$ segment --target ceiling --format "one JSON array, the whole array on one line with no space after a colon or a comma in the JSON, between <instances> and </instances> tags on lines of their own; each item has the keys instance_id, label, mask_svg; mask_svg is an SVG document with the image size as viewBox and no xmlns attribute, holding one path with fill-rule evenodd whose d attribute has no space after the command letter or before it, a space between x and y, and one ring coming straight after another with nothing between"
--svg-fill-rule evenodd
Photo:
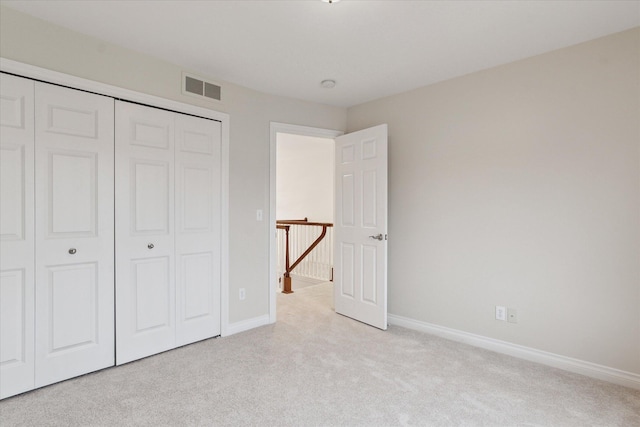
<instances>
[{"instance_id":1,"label":"ceiling","mask_svg":"<svg viewBox=\"0 0 640 427\"><path fill-rule=\"evenodd\" d=\"M423 86L632 28L640 25L640 0L626 1L368 1L346 0L331 4L319 0L263 1L167 1L120 1L98 0L46 1L1 1L6 6L85 34L169 61L204 76L234 83L263 92L345 107ZM337 85L332 89L321 88L320 81L333 78Z\"/></svg>"}]
</instances>

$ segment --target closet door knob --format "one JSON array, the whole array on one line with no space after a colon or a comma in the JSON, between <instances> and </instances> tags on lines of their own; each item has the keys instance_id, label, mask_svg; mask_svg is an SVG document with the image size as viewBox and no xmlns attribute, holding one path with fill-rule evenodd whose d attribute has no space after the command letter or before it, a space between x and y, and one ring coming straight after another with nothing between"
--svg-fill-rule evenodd
<instances>
[{"instance_id":1,"label":"closet door knob","mask_svg":"<svg viewBox=\"0 0 640 427\"><path fill-rule=\"evenodd\" d=\"M70 248L68 251L68 253L72 255L76 254L77 250L74 248Z\"/></svg>"},{"instance_id":2,"label":"closet door knob","mask_svg":"<svg viewBox=\"0 0 640 427\"><path fill-rule=\"evenodd\" d=\"M152 243L150 243L147 245L148 249L152 249L154 248L154 244Z\"/></svg>"}]
</instances>

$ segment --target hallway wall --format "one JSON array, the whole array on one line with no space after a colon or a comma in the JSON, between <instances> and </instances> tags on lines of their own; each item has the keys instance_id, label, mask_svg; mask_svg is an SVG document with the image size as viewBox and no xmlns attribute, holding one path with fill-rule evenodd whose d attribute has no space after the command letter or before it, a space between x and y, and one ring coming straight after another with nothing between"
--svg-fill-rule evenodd
<instances>
[{"instance_id":1,"label":"hallway wall","mask_svg":"<svg viewBox=\"0 0 640 427\"><path fill-rule=\"evenodd\" d=\"M312 222L333 222L334 211L334 191L333 186L334 176L334 141L330 139L280 133L277 137L277 171L276 175L277 189L277 198L276 215L277 219L302 219L306 217Z\"/></svg>"}]
</instances>

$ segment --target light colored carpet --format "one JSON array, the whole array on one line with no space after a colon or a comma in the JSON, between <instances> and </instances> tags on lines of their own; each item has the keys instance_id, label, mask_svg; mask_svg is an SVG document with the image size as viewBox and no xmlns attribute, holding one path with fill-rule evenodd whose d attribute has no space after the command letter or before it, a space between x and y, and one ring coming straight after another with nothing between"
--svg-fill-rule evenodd
<instances>
[{"instance_id":1,"label":"light colored carpet","mask_svg":"<svg viewBox=\"0 0 640 427\"><path fill-rule=\"evenodd\" d=\"M316 279L307 277L299 276L293 274L291 275L292 281L292 290L296 291L307 287L312 286L318 285L327 282L320 279Z\"/></svg>"},{"instance_id":2,"label":"light colored carpet","mask_svg":"<svg viewBox=\"0 0 640 427\"><path fill-rule=\"evenodd\" d=\"M640 426L640 392L398 327L390 327L386 333L336 314L331 309L331 283L302 289L292 295L278 295L278 323L229 337L205 341L122 366L91 374L8 399L0 402L0 422L1 426L118 426L123 425L176 426L182 425L273 426Z\"/></svg>"}]
</instances>

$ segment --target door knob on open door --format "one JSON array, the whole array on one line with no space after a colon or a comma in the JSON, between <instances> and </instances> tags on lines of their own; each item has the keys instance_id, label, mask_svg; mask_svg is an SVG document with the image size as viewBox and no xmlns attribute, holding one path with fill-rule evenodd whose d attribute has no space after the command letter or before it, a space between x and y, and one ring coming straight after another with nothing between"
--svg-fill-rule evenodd
<instances>
[{"instance_id":1,"label":"door knob on open door","mask_svg":"<svg viewBox=\"0 0 640 427\"><path fill-rule=\"evenodd\" d=\"M370 238L382 241L383 239L383 235L381 234L377 234L379 235L373 235L369 236Z\"/></svg>"}]
</instances>

